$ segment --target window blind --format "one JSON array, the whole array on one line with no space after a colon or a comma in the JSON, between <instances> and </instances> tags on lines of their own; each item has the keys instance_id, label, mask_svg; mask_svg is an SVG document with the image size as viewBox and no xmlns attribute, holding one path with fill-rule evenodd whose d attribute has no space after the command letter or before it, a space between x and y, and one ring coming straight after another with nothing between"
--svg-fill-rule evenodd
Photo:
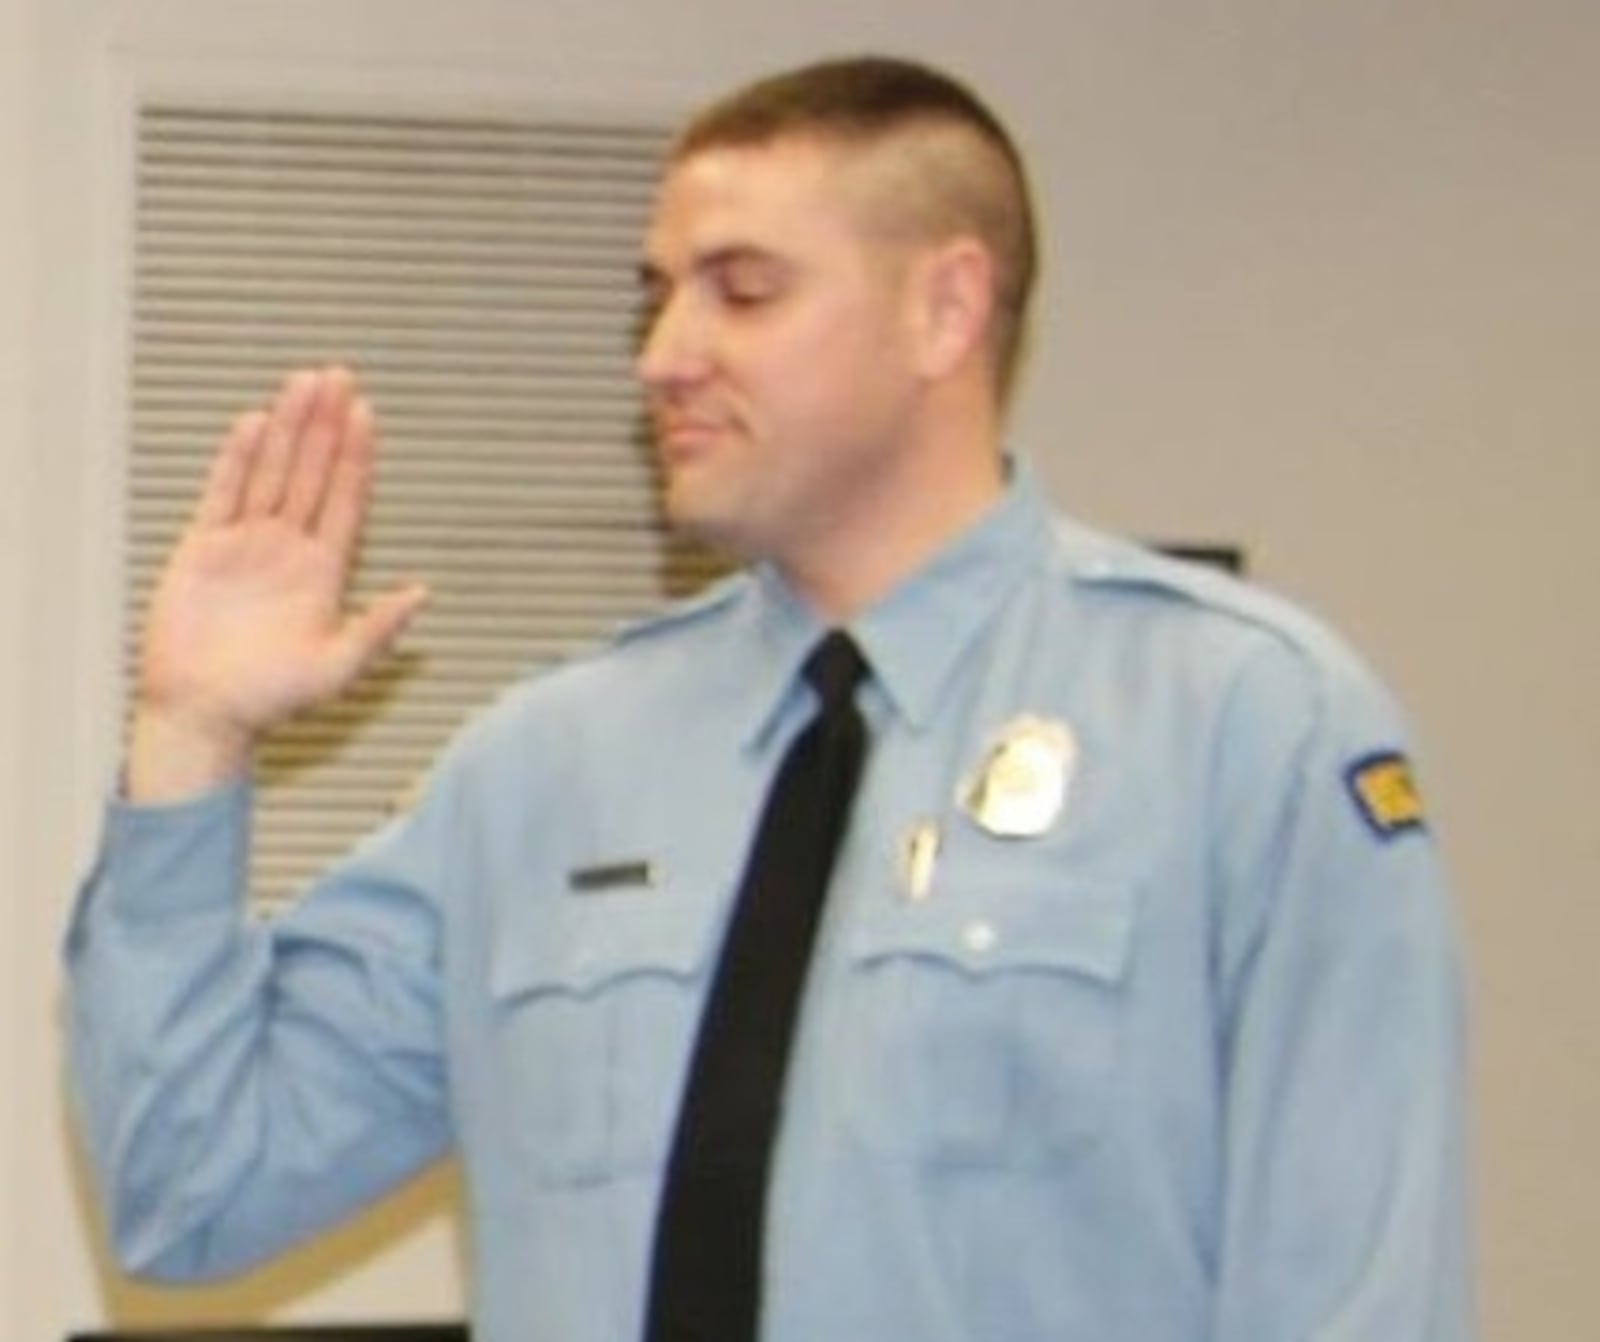
<instances>
[{"instance_id":1,"label":"window blind","mask_svg":"<svg viewBox=\"0 0 1600 1342\"><path fill-rule=\"evenodd\" d=\"M434 597L396 655L346 697L275 732L261 747L252 897L268 912L386 814L462 720L520 674L568 654L709 577L714 562L669 540L661 530L633 376L639 247L667 134L661 126L283 112L171 104L145 106L138 117L126 574L131 648L150 584L191 509L219 435L237 411L266 400L289 367L340 360L356 368L379 413L378 484L351 599L355 602L403 577L424 578Z\"/></svg>"}]
</instances>

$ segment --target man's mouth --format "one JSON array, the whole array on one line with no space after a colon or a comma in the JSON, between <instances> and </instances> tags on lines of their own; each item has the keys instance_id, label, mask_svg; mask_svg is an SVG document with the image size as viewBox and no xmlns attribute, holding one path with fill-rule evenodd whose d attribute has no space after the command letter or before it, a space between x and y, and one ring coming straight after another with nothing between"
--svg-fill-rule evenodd
<instances>
[{"instance_id":1,"label":"man's mouth","mask_svg":"<svg viewBox=\"0 0 1600 1342\"><path fill-rule=\"evenodd\" d=\"M729 427L724 421L685 416L664 416L656 421L656 439L661 452L667 460L673 461L690 458L727 433Z\"/></svg>"}]
</instances>

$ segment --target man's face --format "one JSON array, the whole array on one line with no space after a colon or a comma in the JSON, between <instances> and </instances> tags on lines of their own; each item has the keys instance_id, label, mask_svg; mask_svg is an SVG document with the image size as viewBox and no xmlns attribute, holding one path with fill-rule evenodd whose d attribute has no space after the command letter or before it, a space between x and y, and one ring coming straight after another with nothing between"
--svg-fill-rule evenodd
<instances>
[{"instance_id":1,"label":"man's face","mask_svg":"<svg viewBox=\"0 0 1600 1342\"><path fill-rule=\"evenodd\" d=\"M915 391L904 284L906 249L867 229L860 164L850 163L849 152L807 139L781 139L768 145L705 149L671 166L663 182L646 245L645 282L652 317L639 361L664 476L666 512L675 525L742 556L792 564L861 528L864 510L892 500L908 454L907 413Z\"/></svg>"}]
</instances>

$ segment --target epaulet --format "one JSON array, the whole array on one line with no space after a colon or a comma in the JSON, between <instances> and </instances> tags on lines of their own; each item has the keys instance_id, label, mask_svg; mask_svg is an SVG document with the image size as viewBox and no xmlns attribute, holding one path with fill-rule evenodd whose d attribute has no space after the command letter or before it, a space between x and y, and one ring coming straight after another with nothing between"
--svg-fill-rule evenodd
<instances>
[{"instance_id":1,"label":"epaulet","mask_svg":"<svg viewBox=\"0 0 1600 1342\"><path fill-rule=\"evenodd\" d=\"M1207 562L1169 555L1136 542L1067 524L1058 533L1059 551L1073 583L1092 588L1140 592L1184 602L1257 627L1301 650L1320 656L1349 654L1342 640L1316 617L1267 589Z\"/></svg>"},{"instance_id":2,"label":"epaulet","mask_svg":"<svg viewBox=\"0 0 1600 1342\"><path fill-rule=\"evenodd\" d=\"M609 630L604 630L578 647L525 667L515 681L514 689L549 682L570 670L578 670L603 660L618 649L709 619L735 601L747 579L742 573L735 573L712 583L694 595L667 603L650 614L621 621Z\"/></svg>"},{"instance_id":3,"label":"epaulet","mask_svg":"<svg viewBox=\"0 0 1600 1342\"><path fill-rule=\"evenodd\" d=\"M625 622L618 626L602 646L615 646L635 643L707 620L733 603L746 588L750 580L744 572L736 572L719 579L694 595L671 602L646 616Z\"/></svg>"}]
</instances>

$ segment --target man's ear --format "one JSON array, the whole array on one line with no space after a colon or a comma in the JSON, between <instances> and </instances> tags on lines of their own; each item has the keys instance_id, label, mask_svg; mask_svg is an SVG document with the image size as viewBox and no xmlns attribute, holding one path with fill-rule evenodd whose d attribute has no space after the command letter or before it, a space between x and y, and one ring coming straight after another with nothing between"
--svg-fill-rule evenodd
<instances>
[{"instance_id":1,"label":"man's ear","mask_svg":"<svg viewBox=\"0 0 1600 1342\"><path fill-rule=\"evenodd\" d=\"M912 279L918 371L932 380L946 376L970 359L987 357L987 346L994 318L994 261L987 247L971 236L959 236L928 248L918 259Z\"/></svg>"}]
</instances>

